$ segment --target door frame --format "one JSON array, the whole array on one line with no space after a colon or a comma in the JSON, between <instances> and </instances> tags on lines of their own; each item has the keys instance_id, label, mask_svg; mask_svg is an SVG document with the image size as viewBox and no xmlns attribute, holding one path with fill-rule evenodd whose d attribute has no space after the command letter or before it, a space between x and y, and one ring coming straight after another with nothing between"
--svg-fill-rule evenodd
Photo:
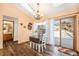
<instances>
[{"instance_id":1,"label":"door frame","mask_svg":"<svg viewBox=\"0 0 79 59\"><path fill-rule=\"evenodd\" d=\"M4 14L2 22L5 21L9 21L13 22L13 27L15 27L15 23L17 20L17 24L18 22L18 18L13 17L9 16L5 16ZM14 36L15 36L14 32L15 34L15 29L13 29L13 33L14 31L13 36L13 41L17 41L18 41L18 37L17 40L15 40ZM3 28L4 22L2 25L2 32L3 32ZM1 34L3 35L5 33ZM18 24L16 25L18 26ZM10 21L10 19L11 19L11 20ZM17 30L18 30L18 29L17 28ZM18 34L17 33L17 35L18 35Z\"/></svg>"},{"instance_id":2,"label":"door frame","mask_svg":"<svg viewBox=\"0 0 79 59\"><path fill-rule=\"evenodd\" d=\"M73 49L69 48L67 49L76 50L76 30L75 32L76 28L76 25L75 27L76 23L76 15L74 15L72 16L64 17L59 19L60 21L60 46L64 48L68 48L66 47L61 46L61 39L62 41L61 36L61 30L62 32L61 27L61 20L68 18L72 18L70 17L74 18L74 23L73 34L74 38L73 36Z\"/></svg>"}]
</instances>

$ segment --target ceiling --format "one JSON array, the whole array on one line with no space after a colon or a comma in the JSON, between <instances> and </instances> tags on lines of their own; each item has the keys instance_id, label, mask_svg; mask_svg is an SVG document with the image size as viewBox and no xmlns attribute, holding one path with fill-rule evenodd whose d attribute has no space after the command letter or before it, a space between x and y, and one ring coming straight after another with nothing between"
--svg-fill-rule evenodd
<instances>
[{"instance_id":1,"label":"ceiling","mask_svg":"<svg viewBox=\"0 0 79 59\"><path fill-rule=\"evenodd\" d=\"M40 3L39 7L40 13L42 16L49 16L47 15L51 14L51 11L54 10L52 9L57 7L63 4L61 3L53 3L55 4L49 3ZM36 10L37 9L37 5L33 3L29 3L28 5L33 9Z\"/></svg>"},{"instance_id":2,"label":"ceiling","mask_svg":"<svg viewBox=\"0 0 79 59\"><path fill-rule=\"evenodd\" d=\"M40 3L39 7L40 13L42 16L46 16L53 15L57 13L62 13L60 12L68 11L77 7L78 3ZM37 9L37 7L36 3L22 3L18 4L19 6L19 8L20 6L22 10L25 10L23 11L29 14L27 15L33 16L36 14L34 13L36 12L32 11Z\"/></svg>"}]
</instances>

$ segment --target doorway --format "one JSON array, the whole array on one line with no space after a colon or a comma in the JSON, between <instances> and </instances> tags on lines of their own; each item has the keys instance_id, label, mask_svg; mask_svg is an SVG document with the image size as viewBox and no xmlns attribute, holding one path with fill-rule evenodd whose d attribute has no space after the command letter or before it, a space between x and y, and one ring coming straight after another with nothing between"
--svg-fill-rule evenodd
<instances>
[{"instance_id":1,"label":"doorway","mask_svg":"<svg viewBox=\"0 0 79 59\"><path fill-rule=\"evenodd\" d=\"M3 48L9 46L10 44L10 46L16 43L18 44L18 19L13 17L8 16L4 16L3 19Z\"/></svg>"},{"instance_id":2,"label":"doorway","mask_svg":"<svg viewBox=\"0 0 79 59\"><path fill-rule=\"evenodd\" d=\"M7 44L11 42L12 40L13 42L14 36L14 22L12 21L5 21L4 19L3 24L3 47L7 46Z\"/></svg>"}]
</instances>

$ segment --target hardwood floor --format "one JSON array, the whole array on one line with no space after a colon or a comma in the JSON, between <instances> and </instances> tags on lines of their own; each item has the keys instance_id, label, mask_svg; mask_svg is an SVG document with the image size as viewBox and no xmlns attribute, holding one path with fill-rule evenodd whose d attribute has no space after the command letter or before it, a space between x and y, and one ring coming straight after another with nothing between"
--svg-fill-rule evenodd
<instances>
[{"instance_id":1,"label":"hardwood floor","mask_svg":"<svg viewBox=\"0 0 79 59\"><path fill-rule=\"evenodd\" d=\"M6 42L6 44L4 44L4 48L1 50L0 51L0 55L5 56L34 56L38 55L38 53L32 49L30 48L29 47L26 43L22 44L17 44L17 42Z\"/></svg>"},{"instance_id":2,"label":"hardwood floor","mask_svg":"<svg viewBox=\"0 0 79 59\"><path fill-rule=\"evenodd\" d=\"M4 44L4 48L0 50L0 56L58 56L59 54L59 57L61 52L59 52L57 47L52 46L48 45L46 50L42 53L38 53L36 50L29 47L29 43L17 44L17 42L7 41L9 42L5 42Z\"/></svg>"}]
</instances>

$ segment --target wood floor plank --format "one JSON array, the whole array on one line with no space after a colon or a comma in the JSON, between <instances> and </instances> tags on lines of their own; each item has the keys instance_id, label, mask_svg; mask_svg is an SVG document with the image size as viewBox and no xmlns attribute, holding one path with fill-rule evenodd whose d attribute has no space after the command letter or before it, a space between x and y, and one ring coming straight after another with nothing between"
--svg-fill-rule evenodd
<instances>
[{"instance_id":1,"label":"wood floor plank","mask_svg":"<svg viewBox=\"0 0 79 59\"><path fill-rule=\"evenodd\" d=\"M4 44L4 48L0 50L0 56L53 56L54 55L54 51L57 49L53 49L55 48L51 46L47 46L47 48L43 53L41 52L42 53L36 52L38 51L32 48L30 48L29 43L18 44L17 42L9 41L5 43Z\"/></svg>"}]
</instances>

